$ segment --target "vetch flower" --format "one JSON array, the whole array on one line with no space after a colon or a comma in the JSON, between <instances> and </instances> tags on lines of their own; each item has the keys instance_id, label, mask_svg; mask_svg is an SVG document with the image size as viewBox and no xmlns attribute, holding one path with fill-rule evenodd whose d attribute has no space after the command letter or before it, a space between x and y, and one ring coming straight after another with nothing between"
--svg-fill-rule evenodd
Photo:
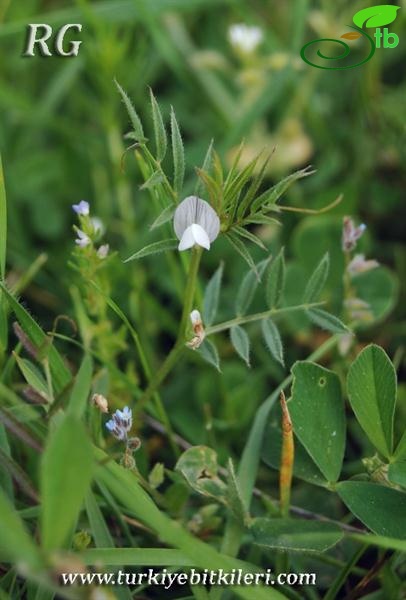
<instances>
[{"instance_id":1,"label":"vetch flower","mask_svg":"<svg viewBox=\"0 0 406 600\"><path fill-rule=\"evenodd\" d=\"M83 216L85 216L89 215L89 211L90 207L88 202L84 200L81 200L78 204L74 204L73 203L72 208L76 214Z\"/></svg>"},{"instance_id":2,"label":"vetch flower","mask_svg":"<svg viewBox=\"0 0 406 600\"><path fill-rule=\"evenodd\" d=\"M98 250L97 251L97 255L100 259L104 259L107 257L109 250L109 245L107 244L103 244L105 245L100 246Z\"/></svg>"},{"instance_id":3,"label":"vetch flower","mask_svg":"<svg viewBox=\"0 0 406 600\"><path fill-rule=\"evenodd\" d=\"M196 245L200 246L208 250L210 249L210 245L218 236L220 229L220 220L214 209L205 201L195 196L189 196L182 201L178 206L174 215L174 228L176 235L180 241L178 248L181 251L191 248Z\"/></svg>"},{"instance_id":4,"label":"vetch flower","mask_svg":"<svg viewBox=\"0 0 406 600\"><path fill-rule=\"evenodd\" d=\"M362 254L358 254L354 256L354 257L348 265L347 270L350 275L354 275L366 272L371 270L379 266L379 263L373 259L365 260L365 256Z\"/></svg>"},{"instance_id":5,"label":"vetch flower","mask_svg":"<svg viewBox=\"0 0 406 600\"><path fill-rule=\"evenodd\" d=\"M345 216L343 220L342 245L343 252L348 252L354 250L356 246L356 243L363 234L366 229L366 225L362 224L356 227L351 217Z\"/></svg>"},{"instance_id":6,"label":"vetch flower","mask_svg":"<svg viewBox=\"0 0 406 600\"><path fill-rule=\"evenodd\" d=\"M205 333L203 324L201 316L199 311L195 309L190 314L190 318L195 336L187 344L187 346L194 350L200 347L205 337Z\"/></svg>"},{"instance_id":7,"label":"vetch flower","mask_svg":"<svg viewBox=\"0 0 406 600\"><path fill-rule=\"evenodd\" d=\"M106 427L114 437L119 440L127 440L127 435L130 430L132 426L132 413L131 409L126 406L122 411L118 409L113 414L111 419L106 423Z\"/></svg>"},{"instance_id":8,"label":"vetch flower","mask_svg":"<svg viewBox=\"0 0 406 600\"><path fill-rule=\"evenodd\" d=\"M263 40L263 32L259 27L253 26L249 26L243 23L238 24L234 24L229 27L228 33L229 41L234 48L244 53L252 53Z\"/></svg>"},{"instance_id":9,"label":"vetch flower","mask_svg":"<svg viewBox=\"0 0 406 600\"><path fill-rule=\"evenodd\" d=\"M91 243L91 240L89 236L85 233L79 229L77 227L76 232L78 237L75 239L75 243L81 248L83 248L87 246Z\"/></svg>"}]
</instances>

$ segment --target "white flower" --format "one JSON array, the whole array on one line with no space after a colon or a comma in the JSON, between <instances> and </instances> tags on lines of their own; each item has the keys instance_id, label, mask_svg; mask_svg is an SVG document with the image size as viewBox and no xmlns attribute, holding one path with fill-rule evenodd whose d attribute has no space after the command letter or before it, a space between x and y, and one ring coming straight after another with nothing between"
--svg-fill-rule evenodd
<instances>
[{"instance_id":1,"label":"white flower","mask_svg":"<svg viewBox=\"0 0 406 600\"><path fill-rule=\"evenodd\" d=\"M205 201L195 196L189 196L182 201L178 206L174 215L174 228L176 235L180 241L178 248L181 251L191 248L196 245L200 246L206 249L210 249L210 245L218 236L220 229L220 221L218 216L214 209Z\"/></svg>"},{"instance_id":2,"label":"white flower","mask_svg":"<svg viewBox=\"0 0 406 600\"><path fill-rule=\"evenodd\" d=\"M366 225L362 224L356 227L353 221L350 217L346 216L343 220L342 245L343 252L348 252L354 250L356 246L356 243L363 234L366 229Z\"/></svg>"},{"instance_id":3,"label":"white flower","mask_svg":"<svg viewBox=\"0 0 406 600\"><path fill-rule=\"evenodd\" d=\"M234 48L244 53L252 53L263 40L263 32L259 27L251 26L242 23L240 24L234 24L229 27L228 33L229 41Z\"/></svg>"},{"instance_id":4,"label":"white flower","mask_svg":"<svg viewBox=\"0 0 406 600\"><path fill-rule=\"evenodd\" d=\"M79 229L75 229L78 236L75 240L75 243L81 248L83 248L87 246L91 243L91 241L88 235Z\"/></svg>"},{"instance_id":5,"label":"white flower","mask_svg":"<svg viewBox=\"0 0 406 600\"><path fill-rule=\"evenodd\" d=\"M89 215L89 211L90 207L88 202L84 200L81 200L78 204L74 204L73 203L72 208L76 214L83 216L85 216Z\"/></svg>"},{"instance_id":6,"label":"white flower","mask_svg":"<svg viewBox=\"0 0 406 600\"><path fill-rule=\"evenodd\" d=\"M106 427L110 432L115 437L119 440L127 440L127 435L132 426L132 413L131 409L126 406L122 411L118 409L113 413L112 418L106 423Z\"/></svg>"},{"instance_id":7,"label":"white flower","mask_svg":"<svg viewBox=\"0 0 406 600\"><path fill-rule=\"evenodd\" d=\"M103 259L107 257L109 250L109 245L107 244L103 244L105 245L100 246L98 250L97 251L97 256L101 259Z\"/></svg>"},{"instance_id":8,"label":"white flower","mask_svg":"<svg viewBox=\"0 0 406 600\"><path fill-rule=\"evenodd\" d=\"M365 272L369 271L379 266L379 264L375 259L365 260L364 254L358 254L354 256L354 257L348 265L347 270L350 275L354 275Z\"/></svg>"}]
</instances>

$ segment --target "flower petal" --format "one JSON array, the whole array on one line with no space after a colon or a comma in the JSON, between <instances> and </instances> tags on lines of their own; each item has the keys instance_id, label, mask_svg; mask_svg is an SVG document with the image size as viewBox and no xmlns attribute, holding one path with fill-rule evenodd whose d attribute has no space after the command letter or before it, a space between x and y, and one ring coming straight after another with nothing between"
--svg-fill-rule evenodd
<instances>
[{"instance_id":1,"label":"flower petal","mask_svg":"<svg viewBox=\"0 0 406 600\"><path fill-rule=\"evenodd\" d=\"M205 201L195 196L189 196L182 201L177 208L174 215L174 229L177 236L180 241L187 228L194 224L200 225L208 235L210 242L214 241L219 234L220 226L220 221L218 216L214 209Z\"/></svg>"},{"instance_id":2,"label":"flower petal","mask_svg":"<svg viewBox=\"0 0 406 600\"><path fill-rule=\"evenodd\" d=\"M205 230L201 226L196 224L193 224L185 230L182 236L178 247L179 251L182 251L191 248L196 244L206 249L210 249L210 241L208 236Z\"/></svg>"}]
</instances>

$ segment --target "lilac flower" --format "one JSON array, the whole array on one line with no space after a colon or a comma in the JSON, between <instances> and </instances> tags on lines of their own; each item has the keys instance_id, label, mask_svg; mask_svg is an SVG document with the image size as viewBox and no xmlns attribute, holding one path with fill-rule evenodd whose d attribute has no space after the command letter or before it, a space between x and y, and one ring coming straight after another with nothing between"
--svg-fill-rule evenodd
<instances>
[{"instance_id":1,"label":"lilac flower","mask_svg":"<svg viewBox=\"0 0 406 600\"><path fill-rule=\"evenodd\" d=\"M210 245L218 236L220 229L220 221L218 216L214 209L205 201L195 196L189 196L182 201L178 206L174 215L174 228L176 235L180 241L178 248L181 251L191 248L196 245L200 246L208 250L210 249Z\"/></svg>"},{"instance_id":2,"label":"lilac flower","mask_svg":"<svg viewBox=\"0 0 406 600\"><path fill-rule=\"evenodd\" d=\"M81 216L85 216L89 215L89 211L90 207L88 202L84 200L82 200L77 204L73 204L72 207L75 213Z\"/></svg>"},{"instance_id":3,"label":"lilac flower","mask_svg":"<svg viewBox=\"0 0 406 600\"><path fill-rule=\"evenodd\" d=\"M347 269L348 273L352 276L361 273L369 271L379 266L379 264L375 259L366 260L364 254L358 254L354 256L354 257L348 265Z\"/></svg>"},{"instance_id":4,"label":"lilac flower","mask_svg":"<svg viewBox=\"0 0 406 600\"><path fill-rule=\"evenodd\" d=\"M348 252L354 250L356 246L356 243L363 234L366 229L366 225L362 224L356 227L351 217L346 216L343 220L342 245L343 252Z\"/></svg>"},{"instance_id":5,"label":"lilac flower","mask_svg":"<svg viewBox=\"0 0 406 600\"><path fill-rule=\"evenodd\" d=\"M77 227L76 232L78 237L75 239L75 243L81 248L83 248L87 246L91 243L91 241L88 235L79 229Z\"/></svg>"},{"instance_id":6,"label":"lilac flower","mask_svg":"<svg viewBox=\"0 0 406 600\"><path fill-rule=\"evenodd\" d=\"M130 430L132 426L132 413L131 409L126 406L122 411L118 409L113 414L111 419L106 423L106 427L115 438L119 440L127 440L127 435Z\"/></svg>"}]
</instances>

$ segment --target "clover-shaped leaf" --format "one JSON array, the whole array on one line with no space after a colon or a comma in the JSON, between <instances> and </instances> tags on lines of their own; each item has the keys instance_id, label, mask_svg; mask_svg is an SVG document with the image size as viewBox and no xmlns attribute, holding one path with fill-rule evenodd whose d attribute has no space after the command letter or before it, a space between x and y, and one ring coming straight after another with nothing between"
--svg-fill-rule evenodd
<instances>
[{"instance_id":1,"label":"clover-shaped leaf","mask_svg":"<svg viewBox=\"0 0 406 600\"><path fill-rule=\"evenodd\" d=\"M361 28L365 25L366 27L371 28L381 27L392 23L396 18L399 7L390 5L376 5L378 6L369 7L361 10L356 13L353 18L355 25Z\"/></svg>"}]
</instances>

